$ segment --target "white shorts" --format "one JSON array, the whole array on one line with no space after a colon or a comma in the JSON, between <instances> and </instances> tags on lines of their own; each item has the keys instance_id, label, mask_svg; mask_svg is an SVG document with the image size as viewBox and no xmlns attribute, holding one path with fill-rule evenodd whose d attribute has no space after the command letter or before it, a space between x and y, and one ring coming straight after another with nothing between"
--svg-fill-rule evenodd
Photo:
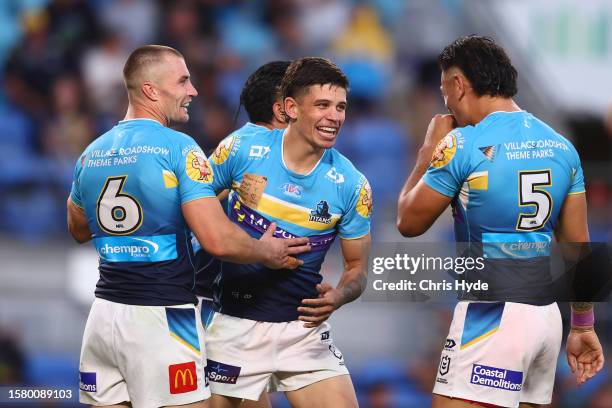
<instances>
[{"instance_id":1,"label":"white shorts","mask_svg":"<svg viewBox=\"0 0 612 408\"><path fill-rule=\"evenodd\" d=\"M192 304L168 307L127 305L96 298L91 308L84 332L80 361L80 403L94 405L110 405L129 400L134 408L143 408L194 403L211 397L204 371L205 364L204 337L199 315Z\"/></svg>"},{"instance_id":2,"label":"white shorts","mask_svg":"<svg viewBox=\"0 0 612 408\"><path fill-rule=\"evenodd\" d=\"M293 391L322 380L341 375L349 375L342 354L333 344L329 324L325 323L315 328L303 328L304 322L296 321L278 323L262 322L239 318L215 312L207 331L207 344L208 358L207 373L212 393L251 400L258 400L262 392Z\"/></svg>"},{"instance_id":3,"label":"white shorts","mask_svg":"<svg viewBox=\"0 0 612 408\"><path fill-rule=\"evenodd\" d=\"M453 320L442 353L433 393L451 397L481 402L507 407L518 407L520 401L537 404L549 404L551 400L558 354L561 346L562 324L560 313L556 303L545 306L538 306L516 303L459 302L455 308Z\"/></svg>"}]
</instances>

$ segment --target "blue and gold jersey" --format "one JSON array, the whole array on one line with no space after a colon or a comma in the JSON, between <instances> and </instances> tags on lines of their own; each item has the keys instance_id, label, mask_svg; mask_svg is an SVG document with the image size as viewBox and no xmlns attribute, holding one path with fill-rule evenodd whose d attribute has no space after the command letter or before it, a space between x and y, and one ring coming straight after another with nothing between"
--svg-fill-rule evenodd
<instances>
[{"instance_id":1,"label":"blue and gold jersey","mask_svg":"<svg viewBox=\"0 0 612 408\"><path fill-rule=\"evenodd\" d=\"M453 198L456 240L462 242L496 242L496 234L511 234L516 237L541 239L543 235L550 236L557 224L559 212L567 194L584 193L584 180L579 158L572 144L544 123L526 111L492 113L475 126L469 126L452 130L440 143L434 152L431 164L424 177L424 182L436 191Z\"/></svg>"},{"instance_id":2,"label":"blue and gold jersey","mask_svg":"<svg viewBox=\"0 0 612 408\"><path fill-rule=\"evenodd\" d=\"M193 255L190 240L191 233L182 215L181 205L192 200L215 196L212 186L213 175L211 167L200 148L191 137L165 127L155 120L138 119L119 122L115 127L95 140L83 153L77 163L71 193L71 200L84 210L100 261L99 266L100 276L95 293L97 297L120 303L143 305L171 305L197 302L192 290L194 283L194 270L191 259Z\"/></svg>"},{"instance_id":3,"label":"blue and gold jersey","mask_svg":"<svg viewBox=\"0 0 612 408\"><path fill-rule=\"evenodd\" d=\"M323 280L319 272L326 253L336 236L345 239L356 239L369 234L372 205L372 193L368 182L346 158L333 149L326 150L319 162L308 175L296 174L285 166L282 155L283 130L269 130L263 127L249 123L222 141L210 158L215 177L213 183L215 190L231 189L228 206L228 217L253 237L259 237L272 221L277 223L276 237L310 237L312 251L298 256L305 263L296 270L271 270L260 264L240 265L223 261L214 285L216 309L223 313L253 320L275 322L297 320L297 308L303 299L319 297L315 286Z\"/></svg>"},{"instance_id":4,"label":"blue and gold jersey","mask_svg":"<svg viewBox=\"0 0 612 408\"><path fill-rule=\"evenodd\" d=\"M583 173L578 155L571 143L537 118L525 111L492 113L475 126L469 126L453 130L439 143L434 152L431 164L423 178L426 184L440 193L452 198L456 242L482 243L485 258L489 258L490 271L499 272L496 277L500 287L512 288L511 280L521 273L536 279L544 279L541 273L548 259L553 232L558 223L559 213L567 195L584 193ZM509 289L506 294L513 293L517 301L528 301L530 295L525 293L524 297Z\"/></svg>"}]
</instances>

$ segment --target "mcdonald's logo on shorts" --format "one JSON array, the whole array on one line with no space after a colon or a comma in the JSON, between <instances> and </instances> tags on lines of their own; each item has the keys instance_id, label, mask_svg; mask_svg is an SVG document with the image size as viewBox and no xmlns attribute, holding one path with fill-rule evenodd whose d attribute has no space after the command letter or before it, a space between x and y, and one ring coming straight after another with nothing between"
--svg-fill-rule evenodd
<instances>
[{"instance_id":1,"label":"mcdonald's logo on shorts","mask_svg":"<svg viewBox=\"0 0 612 408\"><path fill-rule=\"evenodd\" d=\"M195 361L169 366L169 378L170 394L177 394L189 392L197 390L198 386L197 380L198 381Z\"/></svg>"}]
</instances>

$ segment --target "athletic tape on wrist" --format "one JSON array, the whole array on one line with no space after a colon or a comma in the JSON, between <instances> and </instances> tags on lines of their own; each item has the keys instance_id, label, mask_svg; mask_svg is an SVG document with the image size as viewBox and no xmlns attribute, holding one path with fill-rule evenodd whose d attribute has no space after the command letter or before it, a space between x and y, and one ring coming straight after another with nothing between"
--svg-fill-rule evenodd
<instances>
[{"instance_id":1,"label":"athletic tape on wrist","mask_svg":"<svg viewBox=\"0 0 612 408\"><path fill-rule=\"evenodd\" d=\"M584 312L577 312L572 309L571 316L571 327L576 327L581 328L594 326L594 313L592 309L590 311Z\"/></svg>"}]
</instances>

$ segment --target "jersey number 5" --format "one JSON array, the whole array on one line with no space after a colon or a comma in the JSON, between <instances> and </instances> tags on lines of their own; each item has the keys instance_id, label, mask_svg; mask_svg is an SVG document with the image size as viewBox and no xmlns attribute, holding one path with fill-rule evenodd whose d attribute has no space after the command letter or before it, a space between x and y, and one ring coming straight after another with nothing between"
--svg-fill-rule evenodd
<instances>
[{"instance_id":1,"label":"jersey number 5","mask_svg":"<svg viewBox=\"0 0 612 408\"><path fill-rule=\"evenodd\" d=\"M127 194L121 192L127 176L108 177L97 202L97 217L98 223L102 230L110 234L117 235L124 235L129 234L135 231L141 226L143 218L142 208L135 198Z\"/></svg>"},{"instance_id":2,"label":"jersey number 5","mask_svg":"<svg viewBox=\"0 0 612 408\"><path fill-rule=\"evenodd\" d=\"M542 228L548 220L551 214L553 202L551 196L546 190L537 188L543 186L551 186L551 170L539 170L535 171L519 171L519 207L530 206L535 206L535 213L520 213L517 222L516 229L523 231L532 231Z\"/></svg>"}]
</instances>

